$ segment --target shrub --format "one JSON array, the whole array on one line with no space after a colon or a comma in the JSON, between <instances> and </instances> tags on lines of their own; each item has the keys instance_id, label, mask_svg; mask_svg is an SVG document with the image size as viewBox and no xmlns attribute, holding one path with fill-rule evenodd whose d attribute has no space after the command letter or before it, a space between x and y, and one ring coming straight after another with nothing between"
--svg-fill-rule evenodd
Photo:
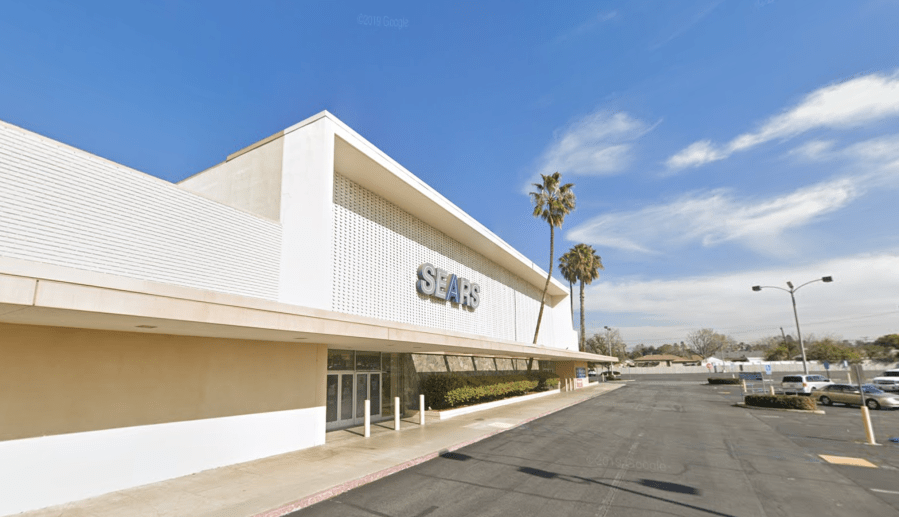
<instances>
[{"instance_id":1,"label":"shrub","mask_svg":"<svg viewBox=\"0 0 899 517\"><path fill-rule=\"evenodd\" d=\"M744 400L746 405L762 407L788 409L811 410L817 409L815 398L791 395L745 395Z\"/></svg>"},{"instance_id":2,"label":"shrub","mask_svg":"<svg viewBox=\"0 0 899 517\"><path fill-rule=\"evenodd\" d=\"M742 383L741 379L737 378L708 378L708 384L733 385L738 385Z\"/></svg>"},{"instance_id":3,"label":"shrub","mask_svg":"<svg viewBox=\"0 0 899 517\"><path fill-rule=\"evenodd\" d=\"M435 409L446 409L463 405L491 401L525 394L531 391L545 391L557 384L559 379L556 374L549 372L530 372L525 375L477 376L439 375L431 375L422 381L421 388L428 406Z\"/></svg>"}]
</instances>

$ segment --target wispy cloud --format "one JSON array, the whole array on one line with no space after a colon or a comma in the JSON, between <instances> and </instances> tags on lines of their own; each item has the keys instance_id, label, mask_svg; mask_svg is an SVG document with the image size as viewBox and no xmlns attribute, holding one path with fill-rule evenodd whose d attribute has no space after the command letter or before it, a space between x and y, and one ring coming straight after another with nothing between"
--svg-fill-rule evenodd
<instances>
[{"instance_id":1,"label":"wispy cloud","mask_svg":"<svg viewBox=\"0 0 899 517\"><path fill-rule=\"evenodd\" d=\"M556 171L572 175L609 175L621 172L631 163L633 142L656 126L631 117L626 113L601 110L590 114L578 120L556 133L554 140L543 153L539 162L538 172L542 174L550 174Z\"/></svg>"},{"instance_id":2,"label":"wispy cloud","mask_svg":"<svg viewBox=\"0 0 899 517\"><path fill-rule=\"evenodd\" d=\"M745 133L722 145L716 145L709 140L698 141L669 158L666 163L670 171L676 171L724 159L736 152L747 150L771 140L790 138L811 130L820 128L841 129L856 127L879 120L899 116L899 71L890 75L872 74L822 88L809 93L798 105L768 119L757 131Z\"/></svg>"},{"instance_id":3,"label":"wispy cloud","mask_svg":"<svg viewBox=\"0 0 899 517\"><path fill-rule=\"evenodd\" d=\"M566 239L575 242L583 242L637 252L649 252L658 247L670 248L698 242L705 246L712 246L729 241L738 240L755 247L758 240L772 240L788 229L805 225L846 205L861 193L858 187L851 179L839 179L799 189L787 195L764 199L740 199L724 189L686 195L669 203L651 206L632 212L621 212L597 216L567 232Z\"/></svg>"},{"instance_id":4,"label":"wispy cloud","mask_svg":"<svg viewBox=\"0 0 899 517\"><path fill-rule=\"evenodd\" d=\"M704 8L693 15L686 23L682 24L666 36L649 46L649 50L653 51L664 46L675 39L687 32L700 22L704 18L708 15L720 4L722 0L715 0L709 4Z\"/></svg>"},{"instance_id":5,"label":"wispy cloud","mask_svg":"<svg viewBox=\"0 0 899 517\"><path fill-rule=\"evenodd\" d=\"M564 42L580 36L597 28L603 24L619 17L618 11L614 10L610 11L602 11L589 18L575 27L564 32L555 38L553 42L555 44Z\"/></svg>"},{"instance_id":6,"label":"wispy cloud","mask_svg":"<svg viewBox=\"0 0 899 517\"><path fill-rule=\"evenodd\" d=\"M894 252L841 257L793 268L778 268L750 271L735 271L709 276L650 281L634 280L595 283L586 290L587 310L594 313L602 310L604 322L620 329L623 337L629 344L683 341L690 330L708 326L732 334L739 340L750 341L759 337L779 333L778 327L783 326L788 334L795 331L789 296L776 290L751 292L752 285L774 285L786 287L785 282L791 279L796 285L827 275L834 276L834 283L825 285L809 285L796 294L805 337L810 333L827 334L832 332L850 338L868 335L872 338L895 330L891 321L899 314L894 296L899 289L899 277L895 273L899 265L899 255ZM643 313L643 320L626 323L629 314ZM882 315L891 311L895 314L885 319ZM618 318L609 318L608 313L619 314Z\"/></svg>"},{"instance_id":7,"label":"wispy cloud","mask_svg":"<svg viewBox=\"0 0 899 517\"><path fill-rule=\"evenodd\" d=\"M832 150L835 142L832 140L811 140L791 150L788 154L810 161L819 161L830 158L833 154Z\"/></svg>"}]
</instances>

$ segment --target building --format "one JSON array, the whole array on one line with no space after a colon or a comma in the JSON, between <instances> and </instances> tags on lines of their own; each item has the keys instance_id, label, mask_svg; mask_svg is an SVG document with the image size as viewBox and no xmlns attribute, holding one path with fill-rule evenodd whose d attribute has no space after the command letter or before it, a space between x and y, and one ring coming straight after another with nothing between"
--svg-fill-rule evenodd
<instances>
[{"instance_id":1,"label":"building","mask_svg":"<svg viewBox=\"0 0 899 517\"><path fill-rule=\"evenodd\" d=\"M571 378L589 362L614 359L578 351L566 285L551 281L538 344L531 343L546 272L330 114L323 112L227 157L226 161L175 185L8 124L0 123L0 423L0 515L24 511L323 444L329 429L359 424L364 399L370 400L374 418L389 417L394 396L400 397L405 411L416 411L420 375L443 372L524 371L530 363Z\"/></svg>"}]
</instances>

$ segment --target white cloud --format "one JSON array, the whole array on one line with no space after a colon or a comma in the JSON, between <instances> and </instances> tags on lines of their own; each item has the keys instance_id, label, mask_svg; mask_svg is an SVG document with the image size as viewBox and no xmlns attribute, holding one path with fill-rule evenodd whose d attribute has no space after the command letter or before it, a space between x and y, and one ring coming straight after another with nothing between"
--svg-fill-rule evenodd
<instances>
[{"instance_id":1,"label":"white cloud","mask_svg":"<svg viewBox=\"0 0 899 517\"><path fill-rule=\"evenodd\" d=\"M618 328L630 346L640 343L653 344L684 340L690 330L707 327L733 335L735 339L748 342L760 337L778 334L780 326L795 336L792 307L789 294L773 289L752 292L752 285L771 285L785 288L788 279L796 285L825 276L833 276L834 282L829 284L817 283L806 286L797 291L796 298L803 336L837 334L849 339L865 336L874 337L895 331L899 315L896 294L899 290L899 253L881 253L836 258L793 268L781 268L753 271L740 271L712 276L683 278L672 280L629 280L595 283L586 290L588 315L602 310L604 324ZM642 318L634 319L628 314L642 314Z\"/></svg>"},{"instance_id":2,"label":"white cloud","mask_svg":"<svg viewBox=\"0 0 899 517\"><path fill-rule=\"evenodd\" d=\"M634 251L648 251L654 246L675 246L699 241L706 247L733 240L742 240L752 245L755 240L771 240L790 228L805 225L844 206L861 193L859 188L851 179L840 179L803 188L786 195L762 200L740 200L724 190L687 195L667 204L650 206L636 211L607 214L595 217L567 232L566 240Z\"/></svg>"},{"instance_id":3,"label":"white cloud","mask_svg":"<svg viewBox=\"0 0 899 517\"><path fill-rule=\"evenodd\" d=\"M630 164L632 157L632 142L655 127L622 112L597 111L578 120L556 134L553 142L544 152L540 160L539 173L549 174L559 171L564 175L607 175L619 173Z\"/></svg>"},{"instance_id":4,"label":"white cloud","mask_svg":"<svg viewBox=\"0 0 899 517\"><path fill-rule=\"evenodd\" d=\"M899 71L890 75L872 74L818 89L807 95L798 105L770 118L756 131L739 135L728 143L718 146L707 140L696 142L668 159L666 163L670 170L675 171L727 158L735 152L743 151L772 140L790 138L813 129L823 128L836 129L852 128L887 118L899 116Z\"/></svg>"},{"instance_id":5,"label":"white cloud","mask_svg":"<svg viewBox=\"0 0 899 517\"><path fill-rule=\"evenodd\" d=\"M834 141L830 140L825 141L819 140L811 140L790 151L789 154L811 161L818 161L832 157L832 149L834 145Z\"/></svg>"}]
</instances>

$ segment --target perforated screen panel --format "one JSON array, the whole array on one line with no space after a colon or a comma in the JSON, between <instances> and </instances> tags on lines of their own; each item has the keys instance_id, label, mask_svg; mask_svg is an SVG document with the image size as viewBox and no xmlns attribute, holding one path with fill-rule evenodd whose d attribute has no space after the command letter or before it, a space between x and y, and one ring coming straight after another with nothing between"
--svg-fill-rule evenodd
<instances>
[{"instance_id":1,"label":"perforated screen panel","mask_svg":"<svg viewBox=\"0 0 899 517\"><path fill-rule=\"evenodd\" d=\"M340 312L454 331L476 334L498 339L528 342L532 339L542 291L476 252L421 221L397 206L340 175L335 173L333 216L334 223L333 255L334 259L333 310ZM429 263L480 285L480 305L475 309L420 294L416 291L417 269L423 263Z\"/></svg>"}]
</instances>

